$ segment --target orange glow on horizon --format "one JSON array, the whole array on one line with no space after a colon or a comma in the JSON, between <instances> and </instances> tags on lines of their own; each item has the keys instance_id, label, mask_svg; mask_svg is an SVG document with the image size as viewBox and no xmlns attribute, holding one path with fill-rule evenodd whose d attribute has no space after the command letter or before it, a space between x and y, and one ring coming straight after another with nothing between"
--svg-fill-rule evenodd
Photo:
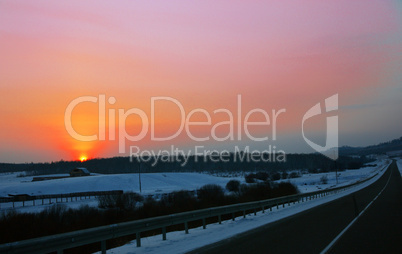
<instances>
[{"instance_id":1,"label":"orange glow on horizon","mask_svg":"<svg viewBox=\"0 0 402 254\"><path fill-rule=\"evenodd\" d=\"M55 0L37 4L2 1L0 12L1 47L0 72L0 162L23 163L65 160L82 162L93 159L129 155L131 146L155 152L173 146L184 149L202 146L217 150L226 149L233 150L235 145L254 146L261 150L272 144L287 152L309 153L312 149L303 139L302 119L308 109L332 95L339 93L339 145L363 146L400 136L401 109L400 90L400 75L402 19L393 1L340 0L336 1L285 1L255 1L251 3L218 1L212 5L205 0L199 3L163 2L156 6L148 1L116 6L108 2L98 3L96 7L80 1L67 6ZM167 141L152 140L151 131L159 138L172 136L180 129L185 118L195 109L205 109L211 117L211 124L189 126L189 133L206 141L193 141L184 128L177 137ZM256 108L265 110L270 116L270 125L250 126L250 133L256 137L269 137L266 142L251 142L243 130L247 113ZM97 136L89 141L83 141L68 132L65 121L67 108L73 100L89 95L97 100L80 102L71 113L71 126L78 135L89 137ZM324 136L326 114L308 123L309 130ZM277 139L273 137L272 110L286 109L286 113L280 115L276 123ZM131 109L142 110L147 117L146 136L136 139L142 131L142 118ZM207 122L208 118L202 113L195 113L187 122ZM151 98L169 97L178 101L184 110L171 101L158 99L151 105ZM264 121L264 115L256 114L251 121ZM233 139L222 140L232 129L234 134ZM100 103L100 95L105 95L104 103ZM387 125L385 132L383 122L393 123ZM210 134L213 129L217 139ZM242 96L239 104L237 95ZM101 111L106 115L99 117Z\"/></svg>"}]
</instances>

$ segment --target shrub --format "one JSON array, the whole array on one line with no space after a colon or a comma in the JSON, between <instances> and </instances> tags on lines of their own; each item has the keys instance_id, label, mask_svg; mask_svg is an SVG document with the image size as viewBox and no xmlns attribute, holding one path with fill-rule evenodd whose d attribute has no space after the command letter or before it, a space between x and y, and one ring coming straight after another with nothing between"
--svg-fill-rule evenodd
<instances>
[{"instance_id":1,"label":"shrub","mask_svg":"<svg viewBox=\"0 0 402 254\"><path fill-rule=\"evenodd\" d=\"M249 174L245 176L245 179L246 183L255 183L255 178L254 174Z\"/></svg>"},{"instance_id":2,"label":"shrub","mask_svg":"<svg viewBox=\"0 0 402 254\"><path fill-rule=\"evenodd\" d=\"M291 172L288 177L289 178L297 178L302 176L297 172Z\"/></svg>"},{"instance_id":3,"label":"shrub","mask_svg":"<svg viewBox=\"0 0 402 254\"><path fill-rule=\"evenodd\" d=\"M196 191L199 199L204 202L208 202L214 204L222 200L224 196L224 191L222 187L218 185L212 184L207 184L209 185L205 185Z\"/></svg>"},{"instance_id":4,"label":"shrub","mask_svg":"<svg viewBox=\"0 0 402 254\"><path fill-rule=\"evenodd\" d=\"M126 192L122 194L105 195L101 196L98 197L98 207L101 208L118 208L122 210L134 210L137 203L138 202L143 201L143 197L140 195L136 193L132 192Z\"/></svg>"},{"instance_id":5,"label":"shrub","mask_svg":"<svg viewBox=\"0 0 402 254\"><path fill-rule=\"evenodd\" d=\"M256 179L263 181L264 181L268 180L269 176L269 174L265 172L258 172L254 174L252 173L251 173L245 176L246 183L255 183L256 181Z\"/></svg>"},{"instance_id":6,"label":"shrub","mask_svg":"<svg viewBox=\"0 0 402 254\"><path fill-rule=\"evenodd\" d=\"M164 205L168 206L173 207L173 205L176 210L182 211L191 210L189 209L194 208L195 204L197 201L193 193L185 190L180 190L182 191L176 191L171 193L166 196L163 197L161 201Z\"/></svg>"},{"instance_id":7,"label":"shrub","mask_svg":"<svg viewBox=\"0 0 402 254\"><path fill-rule=\"evenodd\" d=\"M269 178L269 174L265 172L259 172L255 174L255 178L260 180L265 181Z\"/></svg>"},{"instance_id":8,"label":"shrub","mask_svg":"<svg viewBox=\"0 0 402 254\"><path fill-rule=\"evenodd\" d=\"M288 177L288 173L287 172L283 172L281 178L283 179L287 179Z\"/></svg>"},{"instance_id":9,"label":"shrub","mask_svg":"<svg viewBox=\"0 0 402 254\"><path fill-rule=\"evenodd\" d=\"M249 190L249 185L245 184L241 184L239 188L239 191L241 195L242 195L247 192L248 188Z\"/></svg>"},{"instance_id":10,"label":"shrub","mask_svg":"<svg viewBox=\"0 0 402 254\"><path fill-rule=\"evenodd\" d=\"M363 163L361 162L355 161L351 161L353 162L349 162L347 167L349 168L347 169L358 169L362 167L363 165Z\"/></svg>"},{"instance_id":11,"label":"shrub","mask_svg":"<svg viewBox=\"0 0 402 254\"><path fill-rule=\"evenodd\" d=\"M231 192L239 192L240 188L240 181L236 180L230 180L226 185L226 189Z\"/></svg>"},{"instance_id":12,"label":"shrub","mask_svg":"<svg viewBox=\"0 0 402 254\"><path fill-rule=\"evenodd\" d=\"M246 187L248 188L242 188L242 197L243 201L253 201L265 199L270 198L271 194L271 188L269 184L261 183L257 183L259 184L248 186Z\"/></svg>"},{"instance_id":13,"label":"shrub","mask_svg":"<svg viewBox=\"0 0 402 254\"><path fill-rule=\"evenodd\" d=\"M278 172L275 173L271 175L271 180L276 181L276 180L280 180L281 178L281 174Z\"/></svg>"},{"instance_id":14,"label":"shrub","mask_svg":"<svg viewBox=\"0 0 402 254\"><path fill-rule=\"evenodd\" d=\"M328 179L327 175L323 175L320 179L321 184L327 184L328 183Z\"/></svg>"},{"instance_id":15,"label":"shrub","mask_svg":"<svg viewBox=\"0 0 402 254\"><path fill-rule=\"evenodd\" d=\"M291 183L289 182L280 182L273 190L272 196L275 197L279 197L283 196L292 195L299 193L299 191L297 187Z\"/></svg>"}]
</instances>

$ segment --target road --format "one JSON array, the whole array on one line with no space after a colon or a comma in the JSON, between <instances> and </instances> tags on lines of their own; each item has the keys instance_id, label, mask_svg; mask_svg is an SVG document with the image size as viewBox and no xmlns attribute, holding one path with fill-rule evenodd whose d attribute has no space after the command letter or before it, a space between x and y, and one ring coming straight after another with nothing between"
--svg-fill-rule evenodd
<instances>
[{"instance_id":1,"label":"road","mask_svg":"<svg viewBox=\"0 0 402 254\"><path fill-rule=\"evenodd\" d=\"M233 237L195 250L189 253L310 253L320 253L360 214L353 225L334 243L329 251L331 253L399 253L402 236L402 179L394 161L380 179L368 187L349 195L276 222L238 235ZM363 209L384 189L381 195L362 213Z\"/></svg>"}]
</instances>

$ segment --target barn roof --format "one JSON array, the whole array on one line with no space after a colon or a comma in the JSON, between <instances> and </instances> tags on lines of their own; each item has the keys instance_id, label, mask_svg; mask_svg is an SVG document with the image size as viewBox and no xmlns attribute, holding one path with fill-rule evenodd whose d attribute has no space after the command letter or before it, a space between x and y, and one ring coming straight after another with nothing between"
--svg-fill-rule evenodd
<instances>
[{"instance_id":1,"label":"barn roof","mask_svg":"<svg viewBox=\"0 0 402 254\"><path fill-rule=\"evenodd\" d=\"M86 170L88 169L81 167L79 167L75 169L78 169L84 172L85 173L86 173L90 174L89 170Z\"/></svg>"}]
</instances>

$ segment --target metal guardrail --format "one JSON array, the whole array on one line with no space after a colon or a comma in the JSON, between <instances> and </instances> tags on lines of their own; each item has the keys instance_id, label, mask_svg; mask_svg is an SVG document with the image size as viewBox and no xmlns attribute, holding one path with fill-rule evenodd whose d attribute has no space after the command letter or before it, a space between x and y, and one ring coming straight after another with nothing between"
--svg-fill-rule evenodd
<instances>
[{"instance_id":1,"label":"metal guardrail","mask_svg":"<svg viewBox=\"0 0 402 254\"><path fill-rule=\"evenodd\" d=\"M32 253L47 253L57 251L58 254L63 253L63 250L93 243L100 242L102 253L106 253L106 240L112 239L124 236L136 234L136 239L137 247L141 247L141 233L144 232L157 229L162 229L162 240L166 240L166 227L180 224L184 224L186 233L188 233L188 222L199 220L203 220L203 228L206 229L206 219L212 217L218 217L219 224L221 224L221 216L231 214L234 221L235 219L235 213L243 212L244 217L249 210L255 212L260 209L263 213L268 209L272 210L273 207L285 206L287 204L298 202L302 202L324 196L344 190L367 181L379 174L377 173L372 176L363 180L344 186L307 193L293 195L277 198L265 200L230 205L180 213L169 215L150 218L98 227L32 239L9 243L0 245L0 253ZM386 165L382 170L389 165Z\"/></svg>"}]
</instances>

